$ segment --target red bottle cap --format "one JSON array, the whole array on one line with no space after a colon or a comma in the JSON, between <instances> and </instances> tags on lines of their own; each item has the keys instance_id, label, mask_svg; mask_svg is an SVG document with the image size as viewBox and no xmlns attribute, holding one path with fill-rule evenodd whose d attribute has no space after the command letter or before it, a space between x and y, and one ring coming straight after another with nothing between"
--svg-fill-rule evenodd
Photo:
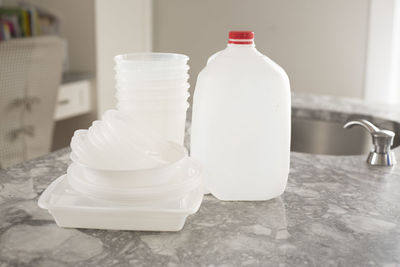
<instances>
[{"instance_id":1,"label":"red bottle cap","mask_svg":"<svg viewBox=\"0 0 400 267\"><path fill-rule=\"evenodd\" d=\"M230 31L229 34L229 39L228 43L233 44L253 44L254 36L254 32L250 31Z\"/></svg>"}]
</instances>

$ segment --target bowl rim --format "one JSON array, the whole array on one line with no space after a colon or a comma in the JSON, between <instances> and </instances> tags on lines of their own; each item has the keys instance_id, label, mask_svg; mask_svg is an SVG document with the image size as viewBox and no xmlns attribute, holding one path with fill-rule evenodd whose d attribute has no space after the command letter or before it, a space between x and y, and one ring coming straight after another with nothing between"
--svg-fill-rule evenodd
<instances>
[{"instance_id":1,"label":"bowl rim","mask_svg":"<svg viewBox=\"0 0 400 267\"><path fill-rule=\"evenodd\" d=\"M161 166L153 168L132 169L118 168L120 169L114 168L95 167L81 161L78 158L72 150L71 151L70 156L69 156L72 161L73 162L79 165L84 168L95 171L116 172L139 172L158 171L167 168L172 167L175 165L188 158L188 153L187 149L183 146L171 141L167 141L171 144L177 149L177 151L182 153L180 158L179 158L175 161L161 165Z\"/></svg>"}]
</instances>

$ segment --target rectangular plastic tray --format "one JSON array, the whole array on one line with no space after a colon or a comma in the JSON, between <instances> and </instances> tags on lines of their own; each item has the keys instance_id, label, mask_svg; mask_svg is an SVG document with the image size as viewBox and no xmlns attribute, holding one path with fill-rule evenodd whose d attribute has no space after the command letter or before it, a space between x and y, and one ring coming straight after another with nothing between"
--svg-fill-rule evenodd
<instances>
[{"instance_id":1,"label":"rectangular plastic tray","mask_svg":"<svg viewBox=\"0 0 400 267\"><path fill-rule=\"evenodd\" d=\"M59 227L121 230L160 231L178 231L182 229L188 215L195 213L199 209L203 196L202 188L195 189L181 200L174 203L168 203L160 204L150 207L130 206L125 204L121 205L89 198L75 191L69 186L66 175L63 175L50 184L48 188L43 192L38 202L40 208L47 209L54 218Z\"/></svg>"}]
</instances>

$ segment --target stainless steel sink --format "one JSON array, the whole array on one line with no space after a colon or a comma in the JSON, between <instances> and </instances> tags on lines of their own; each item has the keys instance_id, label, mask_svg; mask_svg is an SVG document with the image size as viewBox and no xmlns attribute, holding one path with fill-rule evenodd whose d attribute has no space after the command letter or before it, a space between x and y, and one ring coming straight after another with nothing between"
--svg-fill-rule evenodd
<instances>
[{"instance_id":1,"label":"stainless steel sink","mask_svg":"<svg viewBox=\"0 0 400 267\"><path fill-rule=\"evenodd\" d=\"M337 121L331 121L320 119L311 119L303 117L292 116L292 123L291 151L316 154L339 155L357 155L366 154L371 150L372 146L371 136L368 132L361 128L344 129L343 126L346 121L355 118L364 118L369 120L382 128L394 131L396 134L394 141L393 148L400 145L400 124L392 121L376 119L359 115L352 115L351 118L341 119L339 115Z\"/></svg>"}]
</instances>

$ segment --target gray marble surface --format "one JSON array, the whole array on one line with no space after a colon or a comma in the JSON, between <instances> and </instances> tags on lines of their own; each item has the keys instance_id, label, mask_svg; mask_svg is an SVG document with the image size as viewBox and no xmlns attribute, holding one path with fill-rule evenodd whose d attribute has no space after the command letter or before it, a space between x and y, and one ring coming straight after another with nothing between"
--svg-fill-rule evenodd
<instances>
[{"instance_id":1,"label":"gray marble surface","mask_svg":"<svg viewBox=\"0 0 400 267\"><path fill-rule=\"evenodd\" d=\"M281 197L267 202L221 202L210 196L206 196L199 212L188 219L182 232L170 233L67 229L58 228L49 214L37 206L37 198L50 182L65 172L69 161L69 148L0 171L0 266L247 266L400 266L400 163L392 168L369 167L365 162L365 156L327 156L296 153L291 153L291 166L287 189ZM295 95L292 100L294 116L329 119L340 121L351 117L354 113L400 121L400 107L367 103L355 100L305 95ZM400 149L395 149L396 156L400 160Z\"/></svg>"}]
</instances>

